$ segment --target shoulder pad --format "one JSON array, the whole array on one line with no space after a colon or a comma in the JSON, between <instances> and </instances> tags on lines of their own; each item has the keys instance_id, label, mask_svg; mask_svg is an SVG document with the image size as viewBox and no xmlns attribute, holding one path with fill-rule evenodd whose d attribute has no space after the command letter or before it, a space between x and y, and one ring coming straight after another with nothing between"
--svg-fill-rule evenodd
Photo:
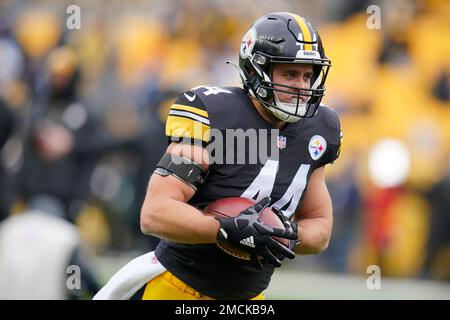
<instances>
[{"instance_id":1,"label":"shoulder pad","mask_svg":"<svg viewBox=\"0 0 450 320\"><path fill-rule=\"evenodd\" d=\"M175 102L171 105L166 123L166 136L168 136L171 141L181 142L182 141L200 141L204 144L209 143L210 137L209 131L210 127L210 122L207 110L198 94L194 90L190 90L179 95Z\"/></svg>"}]
</instances>

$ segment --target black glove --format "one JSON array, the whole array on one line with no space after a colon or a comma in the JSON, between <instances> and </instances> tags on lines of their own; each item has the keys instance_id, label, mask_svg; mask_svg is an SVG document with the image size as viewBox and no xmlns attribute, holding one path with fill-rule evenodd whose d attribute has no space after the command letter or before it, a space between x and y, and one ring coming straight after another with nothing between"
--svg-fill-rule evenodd
<instances>
[{"instance_id":1,"label":"black glove","mask_svg":"<svg viewBox=\"0 0 450 320\"><path fill-rule=\"evenodd\" d=\"M276 257L287 257L291 259L295 258L295 253L277 241L270 237L275 236L292 240L297 239L297 234L290 229L283 230L265 225L260 219L260 213L270 204L270 197L266 197L254 205L241 212L238 216L231 218L215 218L221 223L217 237L217 243L220 248L222 244L230 244L249 253L252 258L259 260L259 255L267 262L275 267L280 267L282 262Z\"/></svg>"},{"instance_id":2,"label":"black glove","mask_svg":"<svg viewBox=\"0 0 450 320\"><path fill-rule=\"evenodd\" d=\"M288 220L286 218L279 208L273 207L271 208L280 219L284 225L287 230L289 230L297 235L297 239L290 239L288 248L293 251L295 251L295 246L299 243L298 236L298 225L296 221Z\"/></svg>"}]
</instances>

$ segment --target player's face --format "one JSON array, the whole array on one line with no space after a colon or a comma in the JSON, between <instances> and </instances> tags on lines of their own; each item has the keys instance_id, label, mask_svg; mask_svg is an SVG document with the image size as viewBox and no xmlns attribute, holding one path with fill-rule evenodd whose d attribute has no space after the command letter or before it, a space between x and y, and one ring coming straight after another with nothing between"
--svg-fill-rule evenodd
<instances>
[{"instance_id":1,"label":"player's face","mask_svg":"<svg viewBox=\"0 0 450 320\"><path fill-rule=\"evenodd\" d=\"M273 77L272 82L301 89L311 89L311 81L313 74L313 69L312 65L306 64L275 64L273 71ZM296 90L289 93L276 91L276 95L281 102L290 103L297 103L297 95L298 91ZM306 103L309 97L300 95L301 103ZM280 87L275 85L273 88L285 91L289 91L289 88ZM300 94L305 93L300 90Z\"/></svg>"}]
</instances>

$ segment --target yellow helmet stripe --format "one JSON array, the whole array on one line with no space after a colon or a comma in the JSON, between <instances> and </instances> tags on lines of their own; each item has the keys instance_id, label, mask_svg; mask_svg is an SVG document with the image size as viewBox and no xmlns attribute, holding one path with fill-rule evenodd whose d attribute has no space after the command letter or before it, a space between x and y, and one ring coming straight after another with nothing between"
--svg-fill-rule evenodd
<instances>
[{"instance_id":1,"label":"yellow helmet stripe","mask_svg":"<svg viewBox=\"0 0 450 320\"><path fill-rule=\"evenodd\" d=\"M310 31L304 19L301 17L295 14L290 13L291 16L295 19L299 26L301 30L303 36L303 40L306 42L311 42L312 40L312 36ZM312 44L305 44L304 47L305 50L312 50Z\"/></svg>"}]
</instances>

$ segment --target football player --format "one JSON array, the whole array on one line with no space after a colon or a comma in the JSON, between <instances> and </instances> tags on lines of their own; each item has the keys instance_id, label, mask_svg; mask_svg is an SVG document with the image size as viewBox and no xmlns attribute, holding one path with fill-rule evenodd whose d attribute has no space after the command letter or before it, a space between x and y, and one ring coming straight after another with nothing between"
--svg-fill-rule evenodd
<instances>
[{"instance_id":1,"label":"football player","mask_svg":"<svg viewBox=\"0 0 450 320\"><path fill-rule=\"evenodd\" d=\"M319 34L307 20L295 14L282 12L265 15L258 19L243 37L239 55L239 72L244 87L225 87L201 86L180 94L170 110L166 125L166 134L170 140L169 145L150 180L141 213L141 228L144 233L159 236L162 240L155 251L134 260L117 273L97 295L97 299L120 299L133 297L140 299L263 299L263 292L268 286L274 270L285 257L292 259L297 254L318 254L328 246L332 228L332 204L325 182L325 165L336 160L339 154L341 135L339 119L335 112L320 103L325 91L325 83L331 63L325 54ZM222 145L228 146L212 155L208 146L213 143L212 129L222 132L226 141L225 130L258 130L256 145L273 130L279 130L275 141L279 155L254 163L233 161L222 163L213 159L222 151L225 155L238 149L227 141ZM216 218L202 214L201 210L208 202L227 197L243 197L255 199L257 203L234 218ZM285 224L286 230L272 228L260 222L259 213L268 206L276 211ZM251 260L238 259L221 250L225 245L233 245L250 253ZM291 240L288 248L273 240L271 236L283 237ZM243 152L246 160L255 144L247 144ZM139 281L131 281L128 273L140 274ZM229 159L236 160L236 153Z\"/></svg>"}]
</instances>

